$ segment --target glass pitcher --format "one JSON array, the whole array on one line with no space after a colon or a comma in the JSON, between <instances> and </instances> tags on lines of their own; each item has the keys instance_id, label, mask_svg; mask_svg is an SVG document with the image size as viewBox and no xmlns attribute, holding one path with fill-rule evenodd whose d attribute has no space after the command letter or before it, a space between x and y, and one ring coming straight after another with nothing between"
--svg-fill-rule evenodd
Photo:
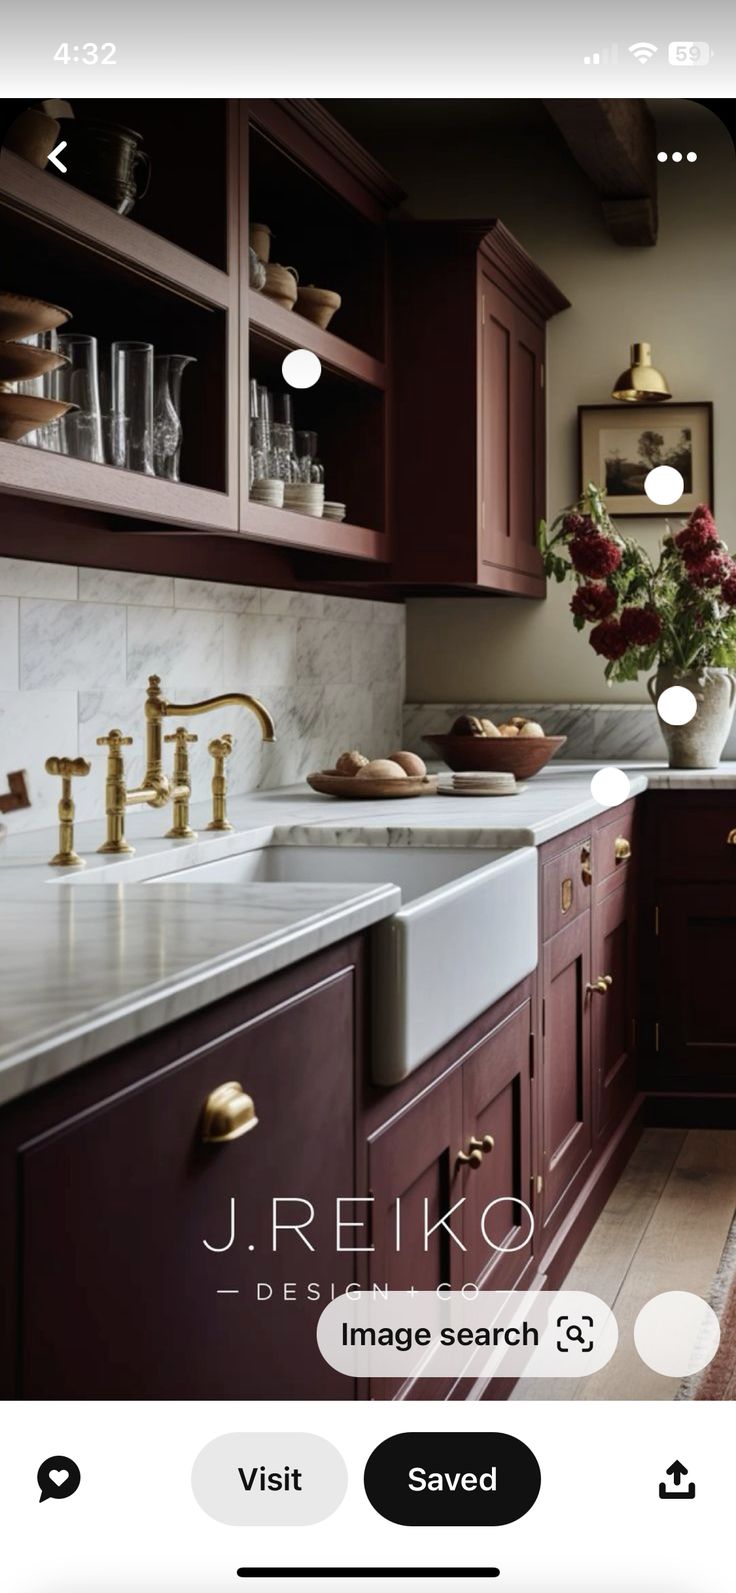
<instances>
[{"instance_id":1,"label":"glass pitcher","mask_svg":"<svg viewBox=\"0 0 736 1593\"><path fill-rule=\"evenodd\" d=\"M154 392L153 451L154 469L157 476L176 482L180 481L179 468L182 442L181 403L181 387L183 374L188 365L196 362L195 357L176 354L156 355L154 362Z\"/></svg>"}]
</instances>

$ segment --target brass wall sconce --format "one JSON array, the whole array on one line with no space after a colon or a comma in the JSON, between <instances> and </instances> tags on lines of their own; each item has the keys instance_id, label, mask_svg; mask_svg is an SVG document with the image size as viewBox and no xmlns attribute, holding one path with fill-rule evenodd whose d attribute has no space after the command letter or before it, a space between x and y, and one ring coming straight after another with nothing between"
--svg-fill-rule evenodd
<instances>
[{"instance_id":1,"label":"brass wall sconce","mask_svg":"<svg viewBox=\"0 0 736 1593\"><path fill-rule=\"evenodd\" d=\"M630 366L619 375L612 392L612 399L626 403L655 403L668 401L672 396L665 376L652 365L652 352L650 343L642 342L632 344L630 351Z\"/></svg>"}]
</instances>

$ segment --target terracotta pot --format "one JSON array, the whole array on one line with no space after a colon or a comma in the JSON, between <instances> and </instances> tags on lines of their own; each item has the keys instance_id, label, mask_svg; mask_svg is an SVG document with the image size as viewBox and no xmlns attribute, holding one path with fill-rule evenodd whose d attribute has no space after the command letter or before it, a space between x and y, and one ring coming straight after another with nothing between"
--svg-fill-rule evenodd
<instances>
[{"instance_id":1,"label":"terracotta pot","mask_svg":"<svg viewBox=\"0 0 736 1593\"><path fill-rule=\"evenodd\" d=\"M705 668L698 672L681 672L671 665L661 665L656 675L647 680L647 688L655 707L663 691L674 684L692 691L697 701L697 712L689 724L674 726L667 723L658 715L659 725L667 747L670 768L710 769L718 766L732 724L736 694L736 679L730 670L722 668Z\"/></svg>"},{"instance_id":2,"label":"terracotta pot","mask_svg":"<svg viewBox=\"0 0 736 1593\"><path fill-rule=\"evenodd\" d=\"M312 285L304 286L299 285L296 311L326 331L335 313L341 307L342 299L339 293Z\"/></svg>"}]
</instances>

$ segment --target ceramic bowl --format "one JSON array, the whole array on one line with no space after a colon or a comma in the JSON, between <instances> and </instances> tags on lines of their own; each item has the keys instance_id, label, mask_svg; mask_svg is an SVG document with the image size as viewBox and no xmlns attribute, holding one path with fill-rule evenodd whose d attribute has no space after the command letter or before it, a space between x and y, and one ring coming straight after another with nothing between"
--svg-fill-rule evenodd
<instances>
[{"instance_id":1,"label":"ceramic bowl","mask_svg":"<svg viewBox=\"0 0 736 1593\"><path fill-rule=\"evenodd\" d=\"M30 297L0 290L0 340L22 339L37 332L53 330L62 325L70 319L70 312L56 305Z\"/></svg>"},{"instance_id":2,"label":"ceramic bowl","mask_svg":"<svg viewBox=\"0 0 736 1593\"><path fill-rule=\"evenodd\" d=\"M299 285L297 297L297 312L324 330L328 327L335 313L340 309L342 301L340 294L331 290L310 285L303 286Z\"/></svg>"},{"instance_id":3,"label":"ceramic bowl","mask_svg":"<svg viewBox=\"0 0 736 1593\"><path fill-rule=\"evenodd\" d=\"M51 423L72 410L76 410L77 406L66 402L60 402L42 397L0 391L0 440L18 441L31 432Z\"/></svg>"},{"instance_id":4,"label":"ceramic bowl","mask_svg":"<svg viewBox=\"0 0 736 1593\"><path fill-rule=\"evenodd\" d=\"M262 290L265 296L270 298L287 310L293 310L296 301L298 288L298 274L294 268L281 265L277 263L268 263L265 268L266 272L265 284Z\"/></svg>"},{"instance_id":5,"label":"ceramic bowl","mask_svg":"<svg viewBox=\"0 0 736 1593\"><path fill-rule=\"evenodd\" d=\"M423 738L454 772L489 771L510 772L520 779L527 779L538 773L565 744L567 737L478 737L449 733L438 735L424 735Z\"/></svg>"},{"instance_id":6,"label":"ceramic bowl","mask_svg":"<svg viewBox=\"0 0 736 1593\"><path fill-rule=\"evenodd\" d=\"M324 518L338 522L344 521L346 514L346 505L340 503L325 501L323 507L323 512Z\"/></svg>"}]
</instances>

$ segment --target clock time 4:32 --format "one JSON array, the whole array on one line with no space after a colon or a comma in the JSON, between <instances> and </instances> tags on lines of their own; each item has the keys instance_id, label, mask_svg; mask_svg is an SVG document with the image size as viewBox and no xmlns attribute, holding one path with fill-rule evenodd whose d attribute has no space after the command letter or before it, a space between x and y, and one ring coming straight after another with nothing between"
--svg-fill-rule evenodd
<instances>
[{"instance_id":1,"label":"clock time 4:32","mask_svg":"<svg viewBox=\"0 0 736 1593\"><path fill-rule=\"evenodd\" d=\"M88 42L76 44L65 42L60 44L53 56L53 60L65 64L77 64L111 66L116 64L116 45L111 42L100 43Z\"/></svg>"}]
</instances>

